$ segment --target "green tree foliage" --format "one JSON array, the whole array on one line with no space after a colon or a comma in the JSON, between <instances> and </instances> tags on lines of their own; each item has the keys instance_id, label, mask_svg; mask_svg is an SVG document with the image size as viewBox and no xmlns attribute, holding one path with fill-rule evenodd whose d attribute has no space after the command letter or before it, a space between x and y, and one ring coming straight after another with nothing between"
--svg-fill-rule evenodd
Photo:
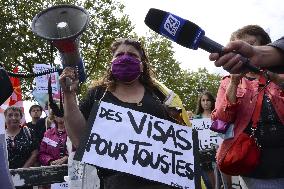
<instances>
[{"instance_id":1,"label":"green tree foliage","mask_svg":"<svg viewBox=\"0 0 284 189\"><path fill-rule=\"evenodd\" d=\"M169 88L179 95L185 105L186 109L194 111L196 106L199 93L205 90L209 91L216 96L220 81L221 77L215 74L211 74L204 68L199 70L195 72L188 70L182 70L180 67L180 63L176 61L174 57L174 53L172 43L164 37L154 33L149 34L152 37L144 38L143 40L145 44L148 54L151 66L156 74L156 78L163 83Z\"/></svg>"},{"instance_id":2,"label":"green tree foliage","mask_svg":"<svg viewBox=\"0 0 284 189\"><path fill-rule=\"evenodd\" d=\"M172 43L164 37L155 33L151 33L151 37L148 37L145 41L146 45L145 43L146 50L148 53L150 64L154 71L157 79L162 82L169 88L173 89L177 89L181 87L181 83L176 80L179 77L181 77L183 71L180 67L178 62L174 59L174 53L172 45Z\"/></svg>"},{"instance_id":3,"label":"green tree foliage","mask_svg":"<svg viewBox=\"0 0 284 189\"><path fill-rule=\"evenodd\" d=\"M123 14L124 5L114 0L90 0L80 1L70 0L66 1L58 0L35 0L31 1L23 0L19 1L13 0L0 0L0 33L1 37L0 42L0 62L4 65L6 70L11 71L14 67L18 66L21 72L32 73L33 64L41 63L54 64L54 59L58 54L57 50L51 47L50 42L35 35L31 30L30 26L33 18L43 10L54 5L65 4L72 4L82 7L87 10L90 16L90 22L87 29L80 38L80 47L86 70L87 80L80 88L80 95L84 94L91 81L99 79L109 67L111 58L109 47L115 38L130 37L138 37L133 31L134 28L127 15ZM156 78L178 94L179 94L187 109L194 110L196 103L198 91L207 89L216 95L219 84L220 76L208 73L206 69L201 69L197 72L193 72L189 70L182 70L174 57L174 53L171 41L160 35L151 32L149 37L140 37L140 41L145 45L150 61L151 66L156 74ZM28 79L21 79L22 85L21 85L25 99L31 98L30 92L33 86L32 81L32 77Z\"/></svg>"},{"instance_id":4,"label":"green tree foliage","mask_svg":"<svg viewBox=\"0 0 284 189\"><path fill-rule=\"evenodd\" d=\"M183 90L181 94L180 92L181 99L182 97L184 104L185 102L185 106L188 110L195 111L197 103L198 96L201 92L205 91L209 91L210 92L216 97L220 82L222 76L214 74L210 74L206 68L202 68L204 69L199 69L197 70L199 71L195 72L188 70L184 71L183 84Z\"/></svg>"},{"instance_id":5,"label":"green tree foliage","mask_svg":"<svg viewBox=\"0 0 284 189\"><path fill-rule=\"evenodd\" d=\"M42 63L53 64L58 51L51 47L50 42L35 35L31 30L31 23L34 16L43 10L54 5L65 4L71 4L83 7L90 13L90 22L86 31L82 36L80 40L81 49L81 53L84 59L87 77L87 82L81 87L82 93L89 84L91 79L99 78L107 68L110 58L109 47L114 38L118 38L128 36L133 29L128 17L122 14L124 6L117 2L110 0L102 0L96 1L92 0L80 1L71 0L67 1L57 0L35 0L31 1L23 0L19 1L13 0L1 0L0 3L1 8L0 17L0 33L1 37L0 42L0 61L4 66L6 70L11 71L14 67L18 66L20 72L28 73L32 73L33 64ZM25 99L28 99L32 86L32 78L27 79L21 79L22 85L22 89Z\"/></svg>"}]
</instances>

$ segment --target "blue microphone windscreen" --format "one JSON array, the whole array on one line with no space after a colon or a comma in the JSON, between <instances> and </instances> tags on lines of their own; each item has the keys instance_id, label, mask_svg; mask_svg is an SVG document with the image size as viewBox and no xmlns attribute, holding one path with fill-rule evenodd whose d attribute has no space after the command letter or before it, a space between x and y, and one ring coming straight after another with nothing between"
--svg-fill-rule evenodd
<instances>
[{"instance_id":1,"label":"blue microphone windscreen","mask_svg":"<svg viewBox=\"0 0 284 189\"><path fill-rule=\"evenodd\" d=\"M157 9L151 8L148 12L145 18L145 24L154 31L162 35L163 35L179 44L185 47L193 49L197 49L201 38L205 35L205 32L197 25L189 21L179 17L173 14Z\"/></svg>"}]
</instances>

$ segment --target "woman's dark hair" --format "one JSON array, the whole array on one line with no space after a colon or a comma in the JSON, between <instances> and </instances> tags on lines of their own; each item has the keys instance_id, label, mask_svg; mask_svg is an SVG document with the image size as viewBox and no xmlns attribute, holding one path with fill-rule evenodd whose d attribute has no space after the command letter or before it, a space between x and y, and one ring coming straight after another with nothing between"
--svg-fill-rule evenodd
<instances>
[{"instance_id":1,"label":"woman's dark hair","mask_svg":"<svg viewBox=\"0 0 284 189\"><path fill-rule=\"evenodd\" d=\"M230 42L231 41L233 41L237 39L241 39L245 37L245 35L249 35L257 37L260 43L260 45L265 45L269 43L271 43L271 39L267 32L261 27L257 25L247 25L237 30L231 34Z\"/></svg>"},{"instance_id":2,"label":"woman's dark hair","mask_svg":"<svg viewBox=\"0 0 284 189\"><path fill-rule=\"evenodd\" d=\"M152 69L150 67L148 58L144 49L144 48L140 42L134 39L122 38L123 39L118 39L113 42L110 48L112 55L114 55L119 46L123 44L130 45L134 47L139 53L141 57L141 61L143 65L143 71L140 76L139 79L140 82L150 89L153 89L154 86L152 76L153 78L154 73ZM111 70L111 66L110 66L107 71L107 72L103 78L103 79L95 83L94 85L101 85L106 87L111 90L114 90L116 86L116 80L113 76Z\"/></svg>"},{"instance_id":3,"label":"woman's dark hair","mask_svg":"<svg viewBox=\"0 0 284 189\"><path fill-rule=\"evenodd\" d=\"M196 112L196 115L199 115L203 113L204 111L204 110L201 105L201 99L204 95L208 97L211 102L211 110L212 112L215 108L215 98L210 92L206 91L202 92L198 97Z\"/></svg>"}]
</instances>

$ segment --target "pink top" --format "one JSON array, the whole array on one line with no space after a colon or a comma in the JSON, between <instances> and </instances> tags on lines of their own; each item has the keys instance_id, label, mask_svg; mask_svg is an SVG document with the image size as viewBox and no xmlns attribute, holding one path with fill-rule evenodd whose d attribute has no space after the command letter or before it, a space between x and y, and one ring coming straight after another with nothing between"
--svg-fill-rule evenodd
<instances>
[{"instance_id":1,"label":"pink top","mask_svg":"<svg viewBox=\"0 0 284 189\"><path fill-rule=\"evenodd\" d=\"M225 76L221 82L218 92L216 101L215 108L212 113L212 120L216 120L218 119L230 123L234 123L234 137L229 139L224 140L218 150L217 155L219 157L217 161L222 161L225 155L228 151L231 146L238 137L244 130L248 125L251 119L256 103L258 91L258 80L248 81L247 79L243 78L238 86L236 95L237 99L236 103L230 103L227 99L226 94L226 90L230 82L229 76ZM280 89L277 85L272 82L264 89L267 95L270 99L280 120L284 125L284 91Z\"/></svg>"},{"instance_id":2,"label":"pink top","mask_svg":"<svg viewBox=\"0 0 284 189\"><path fill-rule=\"evenodd\" d=\"M60 156L60 152L63 151L64 151L64 156L68 154L66 145L67 135L66 131L64 130L62 134L60 135L56 127L54 128L48 129L45 133L40 145L39 156L39 160L42 166L43 165L49 165L50 161L53 161L61 158ZM62 142L63 148L60 149L60 141Z\"/></svg>"}]
</instances>

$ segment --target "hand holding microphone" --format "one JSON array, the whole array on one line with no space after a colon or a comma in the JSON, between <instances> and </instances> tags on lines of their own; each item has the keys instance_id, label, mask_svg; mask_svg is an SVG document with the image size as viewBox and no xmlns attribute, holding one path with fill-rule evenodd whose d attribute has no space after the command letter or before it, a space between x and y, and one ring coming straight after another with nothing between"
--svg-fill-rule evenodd
<instances>
[{"instance_id":1,"label":"hand holding microphone","mask_svg":"<svg viewBox=\"0 0 284 189\"><path fill-rule=\"evenodd\" d=\"M250 59L250 61L254 63L254 65L256 65L261 67L265 67L268 65L262 65L261 63L263 58L260 53L257 46L253 46L245 42L246 41L236 40L238 41L233 41L229 43L226 47L223 48L224 55L222 57L220 54L216 53L211 53L209 57L210 61L216 61L214 62L217 67L221 67L221 66L226 70L230 70L231 73L239 73L242 71L242 67L241 56L238 54L233 52L238 52L242 54L244 56Z\"/></svg>"},{"instance_id":2,"label":"hand holding microphone","mask_svg":"<svg viewBox=\"0 0 284 189\"><path fill-rule=\"evenodd\" d=\"M224 52L223 50L223 46L205 36L205 32L200 27L193 23L189 21L167 12L157 9L151 8L145 17L145 21L146 25L156 32L167 37L168 38L185 47L196 50L200 47L204 50L211 53L217 53L222 56ZM238 67L243 71L251 71L256 73L260 73L260 69L255 66L251 64L249 59L242 56L235 51L230 56L236 55L238 59ZM232 69L231 64L224 68L231 73L236 73L234 69ZM211 56L217 56L216 55Z\"/></svg>"}]
</instances>

